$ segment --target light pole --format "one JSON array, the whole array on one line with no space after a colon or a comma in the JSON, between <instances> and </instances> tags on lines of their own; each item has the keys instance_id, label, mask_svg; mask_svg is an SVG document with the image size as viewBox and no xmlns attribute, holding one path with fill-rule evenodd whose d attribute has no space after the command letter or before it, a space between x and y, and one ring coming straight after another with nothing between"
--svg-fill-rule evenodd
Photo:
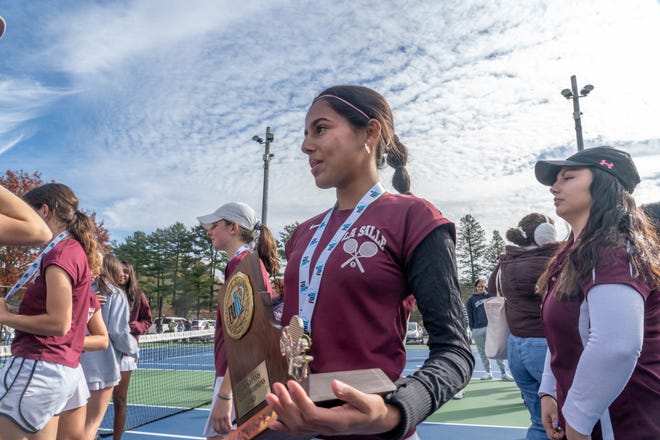
<instances>
[{"instance_id":1,"label":"light pole","mask_svg":"<svg viewBox=\"0 0 660 440\"><path fill-rule=\"evenodd\" d=\"M579 106L579 98L585 97L593 90L594 86L589 84L586 85L578 92L576 76L574 74L571 78L571 89L564 89L560 92L567 100L572 99L574 108L573 117L575 121L575 126L577 142L579 151L584 149L582 134L581 118L581 114Z\"/></svg>"},{"instance_id":2,"label":"light pole","mask_svg":"<svg viewBox=\"0 0 660 440\"><path fill-rule=\"evenodd\" d=\"M264 166L263 188L262 201L262 217L261 221L263 225L267 225L267 211L268 189L268 182L269 162L275 155L270 153L270 143L274 141L274 136L270 129L269 125L266 129L266 138L265 140L257 135L253 136L252 140L260 144L265 144L265 151L263 156Z\"/></svg>"}]
</instances>

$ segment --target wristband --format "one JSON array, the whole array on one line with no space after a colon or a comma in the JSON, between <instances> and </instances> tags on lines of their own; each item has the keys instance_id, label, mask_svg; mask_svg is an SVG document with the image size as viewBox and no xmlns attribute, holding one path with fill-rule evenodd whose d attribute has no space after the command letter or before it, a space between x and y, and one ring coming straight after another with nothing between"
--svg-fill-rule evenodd
<instances>
[{"instance_id":1,"label":"wristband","mask_svg":"<svg viewBox=\"0 0 660 440\"><path fill-rule=\"evenodd\" d=\"M540 399L544 398L545 397L550 397L554 399L552 400L556 400L556 398L550 394L545 393L541 393L540 395Z\"/></svg>"},{"instance_id":2,"label":"wristband","mask_svg":"<svg viewBox=\"0 0 660 440\"><path fill-rule=\"evenodd\" d=\"M220 393L218 393L217 396L220 399L226 401L231 401L232 399L232 397L231 396L227 396L223 395Z\"/></svg>"}]
</instances>

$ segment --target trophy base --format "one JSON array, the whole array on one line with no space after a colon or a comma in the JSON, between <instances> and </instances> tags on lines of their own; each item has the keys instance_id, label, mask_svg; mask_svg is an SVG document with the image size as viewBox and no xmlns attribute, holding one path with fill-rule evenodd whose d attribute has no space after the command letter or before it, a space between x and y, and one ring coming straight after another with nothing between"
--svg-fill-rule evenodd
<instances>
[{"instance_id":1,"label":"trophy base","mask_svg":"<svg viewBox=\"0 0 660 440\"><path fill-rule=\"evenodd\" d=\"M282 432L270 430L268 427L271 422L275 421L277 417L274 411L268 405L235 429L226 435L225 440L308 440L314 438L315 435L294 436Z\"/></svg>"},{"instance_id":2,"label":"trophy base","mask_svg":"<svg viewBox=\"0 0 660 440\"><path fill-rule=\"evenodd\" d=\"M377 394L384 395L396 390L396 386L384 373L380 368L368 369L309 374L308 378L302 380L301 384L309 394L311 400L320 406L335 406L332 404L338 401L332 390L331 385L332 381L336 379L366 394Z\"/></svg>"},{"instance_id":3,"label":"trophy base","mask_svg":"<svg viewBox=\"0 0 660 440\"><path fill-rule=\"evenodd\" d=\"M397 388L392 381L381 370L377 369L368 369L311 374L307 378L302 380L301 384L311 398L318 406L331 407L341 404L333 393L331 386L332 380L336 379L367 394L379 394L384 395L393 391ZM238 428L227 435L226 440L307 440L315 437L315 435L295 436L268 429L269 424L277 419L277 415L268 405L242 423Z\"/></svg>"}]
</instances>

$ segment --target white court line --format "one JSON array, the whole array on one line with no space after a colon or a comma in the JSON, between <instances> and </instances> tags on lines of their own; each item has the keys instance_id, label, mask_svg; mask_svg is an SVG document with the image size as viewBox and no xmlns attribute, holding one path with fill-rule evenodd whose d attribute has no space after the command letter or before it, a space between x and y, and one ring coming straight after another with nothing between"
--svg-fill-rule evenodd
<instances>
[{"instance_id":1,"label":"white court line","mask_svg":"<svg viewBox=\"0 0 660 440\"><path fill-rule=\"evenodd\" d=\"M518 429L526 431L528 427L511 426L503 425L494 425L474 424L458 423L436 422L423 422L422 425L436 425L455 426L476 427L491 428L514 429Z\"/></svg>"},{"instance_id":2,"label":"white court line","mask_svg":"<svg viewBox=\"0 0 660 440\"><path fill-rule=\"evenodd\" d=\"M125 431L124 434L132 434L149 436L162 437L182 439L199 440L206 440L206 437L202 437L190 436L171 434L159 433L139 431Z\"/></svg>"},{"instance_id":3,"label":"white court line","mask_svg":"<svg viewBox=\"0 0 660 440\"><path fill-rule=\"evenodd\" d=\"M528 428L524 427L497 425L470 424L454 423L430 422L423 422L422 425L456 426L467 427L490 428L515 429L519 430L522 432L527 431ZM139 431L127 431L124 433L142 435L146 436L163 437L179 439L196 440L205 440L206 437L189 436L183 435L169 434Z\"/></svg>"}]
</instances>

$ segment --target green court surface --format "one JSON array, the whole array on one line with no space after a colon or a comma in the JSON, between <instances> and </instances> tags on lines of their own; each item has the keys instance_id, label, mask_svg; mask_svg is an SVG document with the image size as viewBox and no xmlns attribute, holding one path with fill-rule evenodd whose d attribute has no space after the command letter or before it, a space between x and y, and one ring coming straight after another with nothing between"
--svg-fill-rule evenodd
<instances>
[{"instance_id":1,"label":"green court surface","mask_svg":"<svg viewBox=\"0 0 660 440\"><path fill-rule=\"evenodd\" d=\"M141 369L137 369L132 374L128 397L129 404L170 406L175 407L194 407L209 401L212 396L215 373L211 371L189 371Z\"/></svg>"},{"instance_id":2,"label":"green court surface","mask_svg":"<svg viewBox=\"0 0 660 440\"><path fill-rule=\"evenodd\" d=\"M528 427L530 423L528 413L523 403L519 389L514 382L506 382L498 380L483 381L478 379L472 379L465 389L464 398L459 400L453 399L445 404L435 413L428 418L428 422L454 423L520 427Z\"/></svg>"}]
</instances>

